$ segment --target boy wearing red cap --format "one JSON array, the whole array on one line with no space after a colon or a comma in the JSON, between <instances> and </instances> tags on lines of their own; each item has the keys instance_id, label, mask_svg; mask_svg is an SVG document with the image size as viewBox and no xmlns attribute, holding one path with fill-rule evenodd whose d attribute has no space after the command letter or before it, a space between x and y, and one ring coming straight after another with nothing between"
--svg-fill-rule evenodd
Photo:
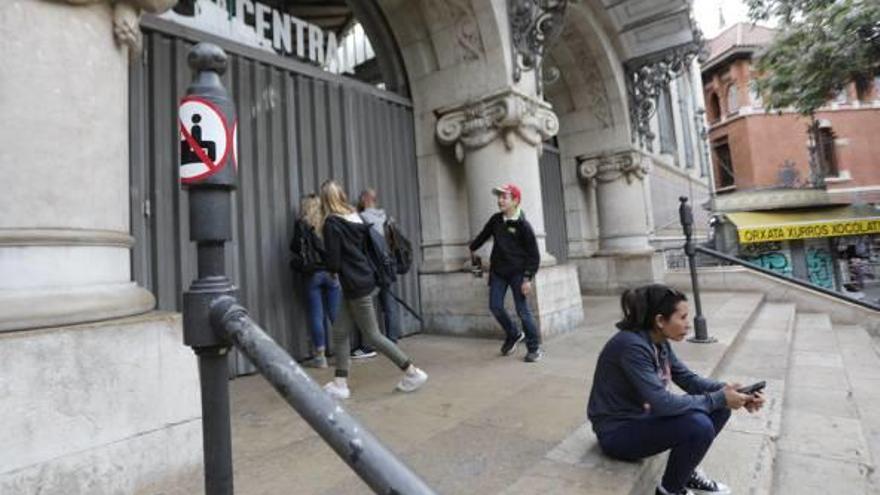
<instances>
[{"instance_id":1,"label":"boy wearing red cap","mask_svg":"<svg viewBox=\"0 0 880 495\"><path fill-rule=\"evenodd\" d=\"M492 236L493 244L490 260L489 284L490 288L490 310L506 333L506 339L501 348L501 354L507 356L514 352L518 343L525 338L528 352L525 358L525 362L535 362L541 359L543 352L540 347L541 339L526 298L532 289L531 284L540 262L540 257L535 234L520 207L521 197L521 190L515 184L507 184L491 190L497 197L499 212L492 216L482 230L470 244L471 257ZM518 330L504 308L504 301L508 287L512 289L517 315L521 318L523 332Z\"/></svg>"}]
</instances>

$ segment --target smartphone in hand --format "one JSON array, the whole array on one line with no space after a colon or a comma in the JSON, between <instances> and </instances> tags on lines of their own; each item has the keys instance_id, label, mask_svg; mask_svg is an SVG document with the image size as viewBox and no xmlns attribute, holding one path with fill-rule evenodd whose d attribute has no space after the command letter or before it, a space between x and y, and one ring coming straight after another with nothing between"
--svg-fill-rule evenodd
<instances>
[{"instance_id":1,"label":"smartphone in hand","mask_svg":"<svg viewBox=\"0 0 880 495\"><path fill-rule=\"evenodd\" d=\"M748 395L752 395L756 393L760 392L764 389L766 385L766 381L760 381L754 384L738 389L737 392Z\"/></svg>"}]
</instances>

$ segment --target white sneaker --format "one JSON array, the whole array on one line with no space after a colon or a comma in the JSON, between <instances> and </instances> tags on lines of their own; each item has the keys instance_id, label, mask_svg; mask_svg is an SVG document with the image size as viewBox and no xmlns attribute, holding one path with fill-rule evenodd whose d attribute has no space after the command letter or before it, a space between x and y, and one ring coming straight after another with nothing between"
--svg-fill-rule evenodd
<instances>
[{"instance_id":1,"label":"white sneaker","mask_svg":"<svg viewBox=\"0 0 880 495\"><path fill-rule=\"evenodd\" d=\"M324 385L323 390L332 397L338 400L344 400L350 398L350 390L347 385L338 385L335 381L331 381Z\"/></svg>"},{"instance_id":2,"label":"white sneaker","mask_svg":"<svg viewBox=\"0 0 880 495\"><path fill-rule=\"evenodd\" d=\"M397 384L396 389L405 392L412 392L418 389L424 385L428 378L427 373L417 367L413 373L406 373L401 381Z\"/></svg>"}]
</instances>

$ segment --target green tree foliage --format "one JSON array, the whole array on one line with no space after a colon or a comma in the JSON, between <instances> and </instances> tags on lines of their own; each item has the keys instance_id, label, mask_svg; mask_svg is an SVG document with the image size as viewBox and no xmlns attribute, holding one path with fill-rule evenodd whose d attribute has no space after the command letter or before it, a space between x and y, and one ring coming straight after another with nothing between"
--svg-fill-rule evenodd
<instances>
[{"instance_id":1,"label":"green tree foliage","mask_svg":"<svg viewBox=\"0 0 880 495\"><path fill-rule=\"evenodd\" d=\"M775 19L779 22L780 32L774 41L760 57L755 67L758 73L756 89L762 94L765 107L769 110L779 110L792 107L802 114L811 115L828 101L833 94L852 82L863 86L880 72L880 0L746 0L750 17L754 22Z\"/></svg>"}]
</instances>

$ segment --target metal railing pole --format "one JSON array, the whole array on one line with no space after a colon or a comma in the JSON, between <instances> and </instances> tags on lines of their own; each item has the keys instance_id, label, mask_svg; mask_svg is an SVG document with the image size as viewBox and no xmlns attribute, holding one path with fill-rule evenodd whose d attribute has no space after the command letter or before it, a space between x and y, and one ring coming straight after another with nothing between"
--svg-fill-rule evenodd
<instances>
[{"instance_id":1,"label":"metal railing pole","mask_svg":"<svg viewBox=\"0 0 880 495\"><path fill-rule=\"evenodd\" d=\"M211 319L216 332L233 342L237 349L249 359L271 385L336 452L376 494L431 495L435 493L424 481L326 393L321 388L290 356L249 317L245 309L236 303L233 297L223 297L216 301L211 312Z\"/></svg>"},{"instance_id":2,"label":"metal railing pole","mask_svg":"<svg viewBox=\"0 0 880 495\"><path fill-rule=\"evenodd\" d=\"M710 343L717 342L715 338L709 336L707 326L706 320L702 313L702 309L695 257L696 253L693 237L693 214L687 197L681 195L680 199L679 216L685 236L685 242L684 249L688 259L695 308L694 325L695 336L687 340L696 343Z\"/></svg>"},{"instance_id":3,"label":"metal railing pole","mask_svg":"<svg viewBox=\"0 0 880 495\"><path fill-rule=\"evenodd\" d=\"M195 75L179 108L180 143L179 147L180 161L179 175L182 186L189 189L190 240L197 242L198 277L183 294L184 344L190 346L198 357L201 393L205 494L210 495L233 495L233 478L228 380L228 354L232 342L213 330L210 320L210 307L217 298L235 296L236 290L225 275L225 242L231 240L231 191L236 188L234 138L235 113L233 104L221 82L220 75L225 71L227 62L225 53L215 45L200 43L190 50L188 62Z\"/></svg>"}]
</instances>

